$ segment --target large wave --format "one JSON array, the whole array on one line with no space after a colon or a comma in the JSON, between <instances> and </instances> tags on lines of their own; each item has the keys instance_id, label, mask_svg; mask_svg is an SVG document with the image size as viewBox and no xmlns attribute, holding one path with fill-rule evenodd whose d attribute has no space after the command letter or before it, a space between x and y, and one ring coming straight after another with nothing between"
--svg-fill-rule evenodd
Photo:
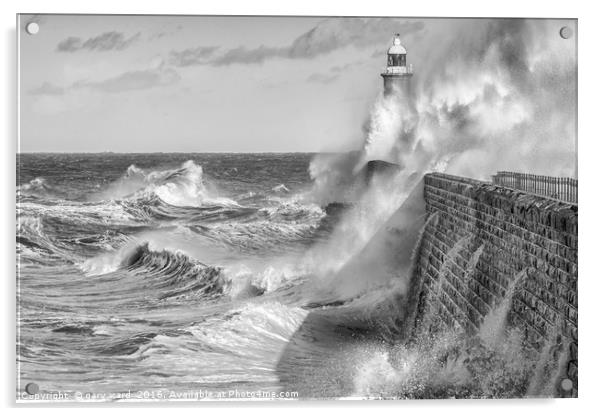
<instances>
[{"instance_id":1,"label":"large wave","mask_svg":"<svg viewBox=\"0 0 602 416\"><path fill-rule=\"evenodd\" d=\"M120 179L108 186L109 187L93 197L97 199L151 199L154 195L171 206L185 207L200 207L210 205L239 206L234 200L221 196L215 187L204 178L202 167L189 160L176 169L156 170L145 171L132 164Z\"/></svg>"},{"instance_id":2,"label":"large wave","mask_svg":"<svg viewBox=\"0 0 602 416\"><path fill-rule=\"evenodd\" d=\"M115 252L106 254L84 261L80 266L90 278L120 271L126 272L135 277L139 277L137 291L149 291L151 295L160 300L186 296L188 300L194 297L202 297L206 299L223 294L225 281L220 268L207 265L179 250L159 247L147 241L130 243Z\"/></svg>"},{"instance_id":3,"label":"large wave","mask_svg":"<svg viewBox=\"0 0 602 416\"><path fill-rule=\"evenodd\" d=\"M236 259L227 248L221 247L210 239L202 240L186 227L178 226L144 233L135 237L130 237L119 247L77 263L88 277L93 278L120 272L140 277L145 282L158 290L168 290L168 293L156 294L160 298L174 297L189 292L207 298L208 295L227 295L237 299L256 296L290 286L294 282L307 276L308 271L295 263L294 256L282 257L244 257Z\"/></svg>"},{"instance_id":4,"label":"large wave","mask_svg":"<svg viewBox=\"0 0 602 416\"><path fill-rule=\"evenodd\" d=\"M41 177L37 177L26 183L21 185L17 187L17 193L18 197L24 196L37 197L43 197L50 198L62 196L60 192L54 187L49 184L45 178Z\"/></svg>"}]
</instances>

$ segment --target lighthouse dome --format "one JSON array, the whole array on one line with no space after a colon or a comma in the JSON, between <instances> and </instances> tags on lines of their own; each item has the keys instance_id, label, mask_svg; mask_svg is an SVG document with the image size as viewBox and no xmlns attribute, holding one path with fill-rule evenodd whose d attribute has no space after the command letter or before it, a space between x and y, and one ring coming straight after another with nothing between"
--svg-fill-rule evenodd
<instances>
[{"instance_id":1,"label":"lighthouse dome","mask_svg":"<svg viewBox=\"0 0 602 416\"><path fill-rule=\"evenodd\" d=\"M394 39L393 44L388 50L388 54L393 55L405 54L407 53L405 48L401 45L401 41L399 37L399 35L396 35Z\"/></svg>"}]
</instances>

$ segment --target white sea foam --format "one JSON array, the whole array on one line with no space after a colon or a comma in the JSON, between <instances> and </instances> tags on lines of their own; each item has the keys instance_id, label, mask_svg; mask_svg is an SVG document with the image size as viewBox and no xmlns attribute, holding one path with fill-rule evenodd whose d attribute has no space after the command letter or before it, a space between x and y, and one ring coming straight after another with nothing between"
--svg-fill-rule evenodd
<instances>
[{"instance_id":1,"label":"white sea foam","mask_svg":"<svg viewBox=\"0 0 602 416\"><path fill-rule=\"evenodd\" d=\"M95 196L96 199L122 199L126 198L135 199L155 194L165 202L174 206L195 207L206 205L222 205L239 206L234 200L219 195L218 191L204 177L202 167L190 160L183 163L180 168L163 170L154 170L146 171L133 165L128 168L126 174L103 191Z\"/></svg>"}]
</instances>

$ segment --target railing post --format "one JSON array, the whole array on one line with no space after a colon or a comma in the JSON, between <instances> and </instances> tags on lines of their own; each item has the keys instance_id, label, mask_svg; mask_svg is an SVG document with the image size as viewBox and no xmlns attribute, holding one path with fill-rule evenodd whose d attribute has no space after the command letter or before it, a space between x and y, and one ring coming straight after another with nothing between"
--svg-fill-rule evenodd
<instances>
[{"instance_id":1,"label":"railing post","mask_svg":"<svg viewBox=\"0 0 602 416\"><path fill-rule=\"evenodd\" d=\"M543 185L543 193L547 195L547 191L546 187L547 183L546 181L546 177L544 177L546 176L542 177L543 182L542 187Z\"/></svg>"}]
</instances>

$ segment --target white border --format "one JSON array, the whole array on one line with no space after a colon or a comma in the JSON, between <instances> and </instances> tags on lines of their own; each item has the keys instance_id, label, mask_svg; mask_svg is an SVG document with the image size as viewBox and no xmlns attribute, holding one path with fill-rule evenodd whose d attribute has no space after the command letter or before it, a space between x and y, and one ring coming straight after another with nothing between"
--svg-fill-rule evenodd
<instances>
[{"instance_id":1,"label":"white border","mask_svg":"<svg viewBox=\"0 0 602 416\"><path fill-rule=\"evenodd\" d=\"M17 93L15 13L26 13L213 14L327 15L483 17L566 17L579 19L579 133L580 225L580 281L579 316L580 348L579 400L441 401L381 402L317 402L239 403L212 403L192 404L174 411L206 412L227 411L255 414L303 414L320 411L362 414L372 411L392 413L453 414L505 415L509 413L586 414L602 406L595 401L601 394L598 380L601 373L600 301L602 276L599 269L600 225L599 212L601 187L596 179L601 177L600 168L602 134L600 128L601 112L600 97L601 59L600 44L602 23L595 2L555 1L530 2L523 0L471 1L422 0L418 1L350 0L343 2L326 2L322 0L304 0L286 1L268 0L203 2L174 0L152 1L98 0L94 2L73 0L5 0L0 3L4 51L2 69L4 92L0 123L5 129L2 153L4 157L2 219L3 234L1 252L5 272L2 277L3 311L2 373L0 384L4 406L14 406L15 392L15 247L14 236L15 160L17 127L16 100ZM146 409L128 409L137 405L114 410L126 412L136 411L163 413L174 404ZM43 411L53 413L81 413L79 408L54 408ZM97 405L85 412L104 415L106 406ZM42 409L30 408L23 410L38 413Z\"/></svg>"}]
</instances>

